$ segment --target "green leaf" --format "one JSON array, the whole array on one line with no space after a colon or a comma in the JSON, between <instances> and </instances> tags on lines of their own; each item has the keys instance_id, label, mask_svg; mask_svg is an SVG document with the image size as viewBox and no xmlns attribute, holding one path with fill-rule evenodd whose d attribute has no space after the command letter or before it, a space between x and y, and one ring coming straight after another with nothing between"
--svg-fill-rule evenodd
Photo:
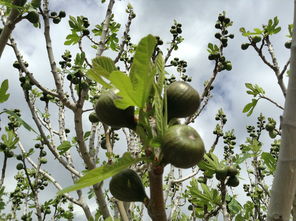
<instances>
[{"instance_id":1,"label":"green leaf","mask_svg":"<svg viewBox=\"0 0 296 221\"><path fill-rule=\"evenodd\" d=\"M198 163L198 167L201 169L203 169L211 172L215 172L216 169L220 167L220 164L218 159L213 153L209 153L204 155L204 159Z\"/></svg>"},{"instance_id":2,"label":"green leaf","mask_svg":"<svg viewBox=\"0 0 296 221\"><path fill-rule=\"evenodd\" d=\"M14 132L9 130L8 132L7 130L7 134L3 134L1 137L1 138L3 142L8 148L13 148L14 150L15 146L19 140L19 139Z\"/></svg>"},{"instance_id":3,"label":"green leaf","mask_svg":"<svg viewBox=\"0 0 296 221\"><path fill-rule=\"evenodd\" d=\"M111 83L120 91L116 94L121 97L120 99L116 99L114 102L117 107L123 109L125 109L130 106L135 106L142 107L142 99L141 95L136 92L133 88L132 82L128 76L122 72L118 71L113 71L110 75L110 79Z\"/></svg>"},{"instance_id":4,"label":"green leaf","mask_svg":"<svg viewBox=\"0 0 296 221\"><path fill-rule=\"evenodd\" d=\"M117 70L117 69L112 59L108 57L100 56L101 57L97 57L92 60L92 68L87 72L87 76L91 79L99 83L105 87L110 89L111 85L106 81L107 79L108 81L111 73L112 72ZM105 80L104 80L105 77L106 80Z\"/></svg>"},{"instance_id":5,"label":"green leaf","mask_svg":"<svg viewBox=\"0 0 296 221\"><path fill-rule=\"evenodd\" d=\"M80 38L77 34L76 32L72 32L72 34L67 35L66 39L67 39L64 43L64 45L74 45L78 43L80 39Z\"/></svg>"},{"instance_id":6,"label":"green leaf","mask_svg":"<svg viewBox=\"0 0 296 221\"><path fill-rule=\"evenodd\" d=\"M61 194L81 189L86 187L91 186L113 176L119 172L140 161L149 161L149 159L147 158L133 158L129 152L127 152L123 154L123 155L120 159L111 165L107 164L89 171L82 177L73 185L66 188L65 188L57 193L57 194Z\"/></svg>"},{"instance_id":7,"label":"green leaf","mask_svg":"<svg viewBox=\"0 0 296 221\"><path fill-rule=\"evenodd\" d=\"M229 204L228 202L228 207L232 215L233 213L234 215L240 212L243 208L239 202L234 198L232 198L230 202Z\"/></svg>"},{"instance_id":8,"label":"green leaf","mask_svg":"<svg viewBox=\"0 0 296 221\"><path fill-rule=\"evenodd\" d=\"M34 129L21 118L14 112L10 110L5 109L4 112L10 115L15 117L19 123L25 127L28 131L32 131L37 134L38 134Z\"/></svg>"},{"instance_id":9,"label":"green leaf","mask_svg":"<svg viewBox=\"0 0 296 221\"><path fill-rule=\"evenodd\" d=\"M61 154L61 155L68 151L72 146L70 142L68 141L64 141L56 148L59 150L59 154Z\"/></svg>"},{"instance_id":10,"label":"green leaf","mask_svg":"<svg viewBox=\"0 0 296 221\"><path fill-rule=\"evenodd\" d=\"M265 164L271 172L271 173L275 173L274 172L276 168L276 160L271 154L267 152L263 152L261 155L261 157L263 160Z\"/></svg>"},{"instance_id":11,"label":"green leaf","mask_svg":"<svg viewBox=\"0 0 296 221\"><path fill-rule=\"evenodd\" d=\"M243 110L243 114L244 113L248 112L247 116L250 116L252 114L255 107L259 99L252 99L252 102L247 104L244 108Z\"/></svg>"},{"instance_id":12,"label":"green leaf","mask_svg":"<svg viewBox=\"0 0 296 221\"><path fill-rule=\"evenodd\" d=\"M130 78L134 89L137 93L141 100L141 105L138 107L143 107L149 95L151 89L154 76L151 59L153 51L154 51L156 44L156 39L153 35L149 35L141 39L136 49L136 50L131 68L130 74Z\"/></svg>"},{"instance_id":13,"label":"green leaf","mask_svg":"<svg viewBox=\"0 0 296 221\"><path fill-rule=\"evenodd\" d=\"M234 163L236 163L238 165L244 162L245 160L255 156L255 154L248 153L244 153L243 155L236 159Z\"/></svg>"},{"instance_id":14,"label":"green leaf","mask_svg":"<svg viewBox=\"0 0 296 221\"><path fill-rule=\"evenodd\" d=\"M7 94L7 91L9 87L8 81L7 79L3 81L0 88L0 103L2 103L8 100L8 99L10 95L11 94Z\"/></svg>"},{"instance_id":15,"label":"green leaf","mask_svg":"<svg viewBox=\"0 0 296 221\"><path fill-rule=\"evenodd\" d=\"M77 53L74 61L75 65L80 66L82 66L84 62L85 58L85 53L83 52L81 53Z\"/></svg>"}]
</instances>

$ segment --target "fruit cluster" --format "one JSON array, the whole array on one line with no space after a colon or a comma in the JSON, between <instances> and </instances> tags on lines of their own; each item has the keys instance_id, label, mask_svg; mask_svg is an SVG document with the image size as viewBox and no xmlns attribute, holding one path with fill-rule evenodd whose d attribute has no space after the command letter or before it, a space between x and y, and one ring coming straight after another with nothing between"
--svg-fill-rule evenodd
<instances>
[{"instance_id":1,"label":"fruit cluster","mask_svg":"<svg viewBox=\"0 0 296 221\"><path fill-rule=\"evenodd\" d=\"M169 164L179 168L189 168L197 165L198 163L203 157L205 151L204 144L201 137L195 129L187 125L175 124L175 125L168 127L161 139L161 151L160 164L164 165ZM177 118L183 118L188 117L195 113L198 109L200 104L200 97L197 91L191 87L188 83L181 81L176 81L169 85L166 92L167 96L167 108L169 121L176 121ZM137 126L134 116L134 108L132 107L122 110L117 108L114 104L114 99L116 99L116 91L110 90L99 97L96 106L96 113L99 120L108 125L114 127L126 127L133 129ZM112 177L110 184L110 193L116 198L123 201L139 201L144 202L145 198L147 197L140 178L133 170L127 169Z\"/></svg>"}]
</instances>

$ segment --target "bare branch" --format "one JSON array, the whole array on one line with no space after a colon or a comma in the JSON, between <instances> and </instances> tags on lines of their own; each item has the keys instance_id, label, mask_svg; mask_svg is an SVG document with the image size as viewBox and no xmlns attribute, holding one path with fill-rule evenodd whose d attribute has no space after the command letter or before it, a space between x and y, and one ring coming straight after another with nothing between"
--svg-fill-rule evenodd
<instances>
[{"instance_id":1,"label":"bare branch","mask_svg":"<svg viewBox=\"0 0 296 221\"><path fill-rule=\"evenodd\" d=\"M105 49L105 45L108 32L109 28L110 20L111 22L112 12L113 6L115 2L115 0L110 0L108 6L106 13L106 15L103 24L102 33L98 48L98 50L96 56L101 56Z\"/></svg>"},{"instance_id":2,"label":"bare branch","mask_svg":"<svg viewBox=\"0 0 296 221\"><path fill-rule=\"evenodd\" d=\"M4 182L6 169L7 165L7 157L5 153L4 156L4 157L2 169L0 183L0 188L1 188Z\"/></svg>"},{"instance_id":3,"label":"bare branch","mask_svg":"<svg viewBox=\"0 0 296 221\"><path fill-rule=\"evenodd\" d=\"M44 132L40 123L38 119L34 108L27 93L25 93L25 97L32 115L34 121L38 129L43 141L48 147L53 154L64 167L72 173L79 177L81 176L79 172L70 166L59 154L56 150L56 147L51 144L48 139L46 134Z\"/></svg>"},{"instance_id":4,"label":"bare branch","mask_svg":"<svg viewBox=\"0 0 296 221\"><path fill-rule=\"evenodd\" d=\"M119 52L117 56L114 61L114 63L117 63L121 56L124 50L124 45L125 47L128 38L128 34L130 30L131 22L132 24L132 19L135 17L133 12L132 10L129 14L127 24L125 25L125 29L123 39L121 43Z\"/></svg>"},{"instance_id":5,"label":"bare branch","mask_svg":"<svg viewBox=\"0 0 296 221\"><path fill-rule=\"evenodd\" d=\"M50 34L49 14L48 5L48 0L44 0L44 5L43 3L44 11L40 14L42 14L44 22L44 34L46 43L46 47L49 61L51 67L51 71L53 75L59 98L63 103L65 106L72 110L76 109L75 108L75 104L68 100L63 90L63 87L61 79L60 74L57 69L56 62L55 62L51 39Z\"/></svg>"},{"instance_id":6,"label":"bare branch","mask_svg":"<svg viewBox=\"0 0 296 221\"><path fill-rule=\"evenodd\" d=\"M283 109L285 108L280 105L276 103L276 102L269 98L263 95L259 95L260 97L261 98L267 100L279 108L283 110L285 110Z\"/></svg>"},{"instance_id":7,"label":"bare branch","mask_svg":"<svg viewBox=\"0 0 296 221\"><path fill-rule=\"evenodd\" d=\"M17 47L17 45L14 39L15 38L10 37L9 39L11 43L12 44L10 44L13 49L17 59L21 67L21 70L29 77L32 82L37 87L42 91L55 97L58 97L58 95L57 93L50 90L44 87L35 79L33 75L26 67L22 58L22 56L20 52Z\"/></svg>"}]
</instances>

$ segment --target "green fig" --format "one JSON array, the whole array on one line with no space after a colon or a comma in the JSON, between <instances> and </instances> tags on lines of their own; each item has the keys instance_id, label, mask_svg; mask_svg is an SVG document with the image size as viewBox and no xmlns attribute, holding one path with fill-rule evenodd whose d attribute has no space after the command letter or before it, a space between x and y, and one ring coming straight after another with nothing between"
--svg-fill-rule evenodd
<instances>
[{"instance_id":1,"label":"green fig","mask_svg":"<svg viewBox=\"0 0 296 221\"><path fill-rule=\"evenodd\" d=\"M193 128L187 125L176 125L171 127L165 132L161 142L161 147L163 155L164 162L169 163L176 167L181 168L189 168L195 166L203 157L205 151L204 144L200 136L197 131Z\"/></svg>"},{"instance_id":2,"label":"green fig","mask_svg":"<svg viewBox=\"0 0 296 221\"><path fill-rule=\"evenodd\" d=\"M137 174L136 172L131 169L126 169L113 176L109 184L109 188L111 193L116 199L127 202L137 202L135 201L143 202L147 197L144 187L140 178Z\"/></svg>"}]
</instances>

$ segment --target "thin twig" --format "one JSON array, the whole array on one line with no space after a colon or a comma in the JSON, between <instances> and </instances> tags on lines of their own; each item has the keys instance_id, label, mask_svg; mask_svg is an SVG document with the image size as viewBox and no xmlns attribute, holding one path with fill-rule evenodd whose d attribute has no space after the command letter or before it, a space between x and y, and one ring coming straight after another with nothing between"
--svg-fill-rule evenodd
<instances>
[{"instance_id":1,"label":"thin twig","mask_svg":"<svg viewBox=\"0 0 296 221\"><path fill-rule=\"evenodd\" d=\"M125 30L123 36L123 40L122 40L118 54L114 61L114 63L117 63L119 60L124 50L124 45L125 47L128 37L128 33L130 32L130 28L132 21L133 17L134 19L134 14L132 10L129 14L127 24L125 26Z\"/></svg>"},{"instance_id":2,"label":"thin twig","mask_svg":"<svg viewBox=\"0 0 296 221\"><path fill-rule=\"evenodd\" d=\"M1 188L4 182L6 169L7 165L7 157L5 153L4 156L4 157L2 169L0 183L0 188Z\"/></svg>"}]
</instances>

